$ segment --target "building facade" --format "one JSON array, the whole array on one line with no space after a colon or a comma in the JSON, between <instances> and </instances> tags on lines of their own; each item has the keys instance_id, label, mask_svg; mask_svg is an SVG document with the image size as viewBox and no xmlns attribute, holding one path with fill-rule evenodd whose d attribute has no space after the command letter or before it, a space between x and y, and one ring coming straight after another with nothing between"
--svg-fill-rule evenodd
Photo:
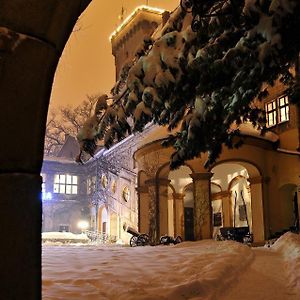
<instances>
[{"instance_id":1,"label":"building facade","mask_svg":"<svg viewBox=\"0 0 300 300\"><path fill-rule=\"evenodd\" d=\"M161 143L169 132L163 127L151 126L137 143L137 149L134 153L134 159L137 165L137 183L139 218L139 231L149 233L153 238L153 242L157 242L160 236L166 234L173 236L180 235L186 240L194 240L217 237L221 228L249 228L255 243L262 243L267 239L287 230L299 230L299 219L300 203L299 188L300 184L299 119L299 113L296 106L289 103L289 99L284 93L284 86L278 82L274 87L269 87L269 95L261 105L265 108L268 125L268 131L265 135L261 135L249 124L241 124L240 129L243 146L238 149L223 148L222 154L215 164L208 169L203 168L208 154L202 154L199 158L188 161L180 168L174 171L169 169L169 159L172 152L172 148L162 148ZM133 17L120 26L120 30L112 35L112 44L118 70L129 61L134 64L134 57L127 54L126 49L137 49L140 45L140 39L135 39L135 33L136 23L146 11L141 10L134 13ZM161 22L158 28L166 21L167 14L161 13ZM126 51L126 59L122 51Z\"/></svg>"},{"instance_id":2,"label":"building facade","mask_svg":"<svg viewBox=\"0 0 300 300\"><path fill-rule=\"evenodd\" d=\"M217 238L221 228L249 228L255 243L260 243L287 230L299 230L299 218L300 204L299 187L300 183L299 116L296 106L290 104L287 96L283 94L284 87L280 83L269 89L269 95L262 104L267 112L268 132L262 136L249 124L241 124L240 129L243 146L238 149L223 148L222 154L216 163L208 169L203 168L208 154L186 162L184 166L175 171L169 169L169 159L173 149L161 147L161 143L168 133L166 128L149 125L142 134L132 135L108 150L101 150L80 169L82 179L77 179L79 196L83 204L74 209L76 218L84 218L85 207L89 206L89 215L90 229L96 232L104 233L127 242L131 236L122 229L126 224L138 229L142 233L149 233L155 244L161 235L181 236L186 240L196 240L206 238ZM119 76L123 67L135 63L135 54L141 46L143 40L149 38L166 20L168 13L144 6L136 9L111 36L112 51L115 58L116 72ZM74 197L67 196L63 201L75 204ZM53 170L49 178L56 178ZM47 199L43 210L47 212ZM78 213L83 209L83 214Z\"/></svg>"},{"instance_id":3,"label":"building facade","mask_svg":"<svg viewBox=\"0 0 300 300\"><path fill-rule=\"evenodd\" d=\"M136 147L136 141L140 138L139 134L128 138L109 150L99 149L94 158L90 158L84 165L80 165L75 162L75 157L79 151L79 147L74 137L68 136L65 143L56 157L44 157L43 165L41 174L43 179L41 199L43 203L43 221L42 228L43 232L60 231L69 231L75 233L80 233L84 230L91 231L92 237L96 237L113 242L118 241L124 243L128 243L131 236L123 229L127 226L137 228L138 222L138 209L136 187L136 168L132 158ZM87 224L83 229L82 224Z\"/></svg>"}]
</instances>

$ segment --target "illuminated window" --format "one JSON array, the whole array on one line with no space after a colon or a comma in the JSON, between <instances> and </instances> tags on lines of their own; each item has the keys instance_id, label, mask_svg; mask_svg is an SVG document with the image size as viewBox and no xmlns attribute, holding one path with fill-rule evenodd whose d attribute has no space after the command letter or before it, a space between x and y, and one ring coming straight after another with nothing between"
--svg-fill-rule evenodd
<instances>
[{"instance_id":1,"label":"illuminated window","mask_svg":"<svg viewBox=\"0 0 300 300\"><path fill-rule=\"evenodd\" d=\"M289 121L289 107L288 98L287 96L283 96L281 97L276 99L272 101L265 104L266 115L267 119L267 127L271 127L277 124Z\"/></svg>"},{"instance_id":2,"label":"illuminated window","mask_svg":"<svg viewBox=\"0 0 300 300\"><path fill-rule=\"evenodd\" d=\"M56 174L54 177L54 193L69 194L77 194L78 192L78 177L76 176L66 174Z\"/></svg>"},{"instance_id":3,"label":"illuminated window","mask_svg":"<svg viewBox=\"0 0 300 300\"><path fill-rule=\"evenodd\" d=\"M128 187L127 186L125 187L124 188L122 192L122 197L127 203L130 198L130 192Z\"/></svg>"},{"instance_id":4,"label":"illuminated window","mask_svg":"<svg viewBox=\"0 0 300 300\"><path fill-rule=\"evenodd\" d=\"M279 118L279 122L284 122L289 120L289 108L288 97L286 96L284 96L280 98L279 97L278 102Z\"/></svg>"}]
</instances>

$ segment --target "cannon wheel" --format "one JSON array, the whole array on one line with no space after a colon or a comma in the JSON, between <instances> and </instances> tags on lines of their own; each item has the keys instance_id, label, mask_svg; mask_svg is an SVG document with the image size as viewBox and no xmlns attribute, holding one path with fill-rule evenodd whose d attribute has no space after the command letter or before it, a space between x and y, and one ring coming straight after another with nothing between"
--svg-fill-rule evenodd
<instances>
[{"instance_id":1,"label":"cannon wheel","mask_svg":"<svg viewBox=\"0 0 300 300\"><path fill-rule=\"evenodd\" d=\"M136 236L132 236L130 239L130 246L133 247L134 247L138 246L138 237Z\"/></svg>"},{"instance_id":2,"label":"cannon wheel","mask_svg":"<svg viewBox=\"0 0 300 300\"><path fill-rule=\"evenodd\" d=\"M149 238L148 234L140 234L137 238L137 245L140 246L144 246L149 244Z\"/></svg>"},{"instance_id":3,"label":"cannon wheel","mask_svg":"<svg viewBox=\"0 0 300 300\"><path fill-rule=\"evenodd\" d=\"M167 245L169 245L172 241L171 242L171 237L166 235L165 236L161 236L160 239L160 244Z\"/></svg>"},{"instance_id":4,"label":"cannon wheel","mask_svg":"<svg viewBox=\"0 0 300 300\"><path fill-rule=\"evenodd\" d=\"M181 236L177 236L174 241L174 244L177 244L183 242L183 240Z\"/></svg>"}]
</instances>

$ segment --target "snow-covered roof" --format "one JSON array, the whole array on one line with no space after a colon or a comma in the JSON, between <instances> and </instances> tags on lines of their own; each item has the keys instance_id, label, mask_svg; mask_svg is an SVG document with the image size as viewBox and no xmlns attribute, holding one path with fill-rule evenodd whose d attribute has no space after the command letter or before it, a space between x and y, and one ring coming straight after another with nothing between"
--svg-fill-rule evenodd
<instances>
[{"instance_id":1,"label":"snow-covered roof","mask_svg":"<svg viewBox=\"0 0 300 300\"><path fill-rule=\"evenodd\" d=\"M243 135L252 136L257 138L275 143L276 142L279 140L279 136L273 132L272 131L268 131L264 134L262 135L259 130L254 127L253 126L251 123L247 122L240 125L239 126L240 133Z\"/></svg>"},{"instance_id":2,"label":"snow-covered roof","mask_svg":"<svg viewBox=\"0 0 300 300\"><path fill-rule=\"evenodd\" d=\"M74 160L62 157L56 157L48 156L44 156L43 161L55 162L62 163L76 164L77 166L77 164Z\"/></svg>"}]
</instances>

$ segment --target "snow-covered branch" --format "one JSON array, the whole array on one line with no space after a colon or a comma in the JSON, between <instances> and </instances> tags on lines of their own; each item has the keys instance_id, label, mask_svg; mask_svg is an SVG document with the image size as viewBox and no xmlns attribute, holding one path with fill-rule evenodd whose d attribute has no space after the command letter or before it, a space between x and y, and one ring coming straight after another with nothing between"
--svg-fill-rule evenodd
<instances>
[{"instance_id":1,"label":"snow-covered branch","mask_svg":"<svg viewBox=\"0 0 300 300\"><path fill-rule=\"evenodd\" d=\"M82 135L83 144L102 139L107 147L123 138L132 131L142 131L145 125L151 121L160 125L168 125L170 131L180 125L180 130L176 132L172 131L164 145L175 147L175 151L171 159L171 167L177 167L186 160L191 159L202 152L208 152L209 156L208 165L214 162L221 152L223 143L228 147L238 147L240 143L234 143L233 137L239 134L238 130L232 130L232 124L240 124L246 121L251 123L259 129L265 129L265 119L261 104L254 105L255 98L261 100L267 93L265 84L273 85L276 80L281 80L287 87L286 91L294 103L299 101L297 83L291 71L300 51L300 2L296 0L268 0L258 1L254 0L236 1L239 15L227 13L233 10L228 2L215 0L207 9L206 14L214 13L213 18L203 18L200 30L195 33L191 28L192 16L178 8L173 14L162 30L154 35L155 41L144 54L127 71L126 89L121 98L115 95L116 101L104 111L100 119L95 119L94 134ZM134 121L132 126L129 120Z\"/></svg>"}]
</instances>

